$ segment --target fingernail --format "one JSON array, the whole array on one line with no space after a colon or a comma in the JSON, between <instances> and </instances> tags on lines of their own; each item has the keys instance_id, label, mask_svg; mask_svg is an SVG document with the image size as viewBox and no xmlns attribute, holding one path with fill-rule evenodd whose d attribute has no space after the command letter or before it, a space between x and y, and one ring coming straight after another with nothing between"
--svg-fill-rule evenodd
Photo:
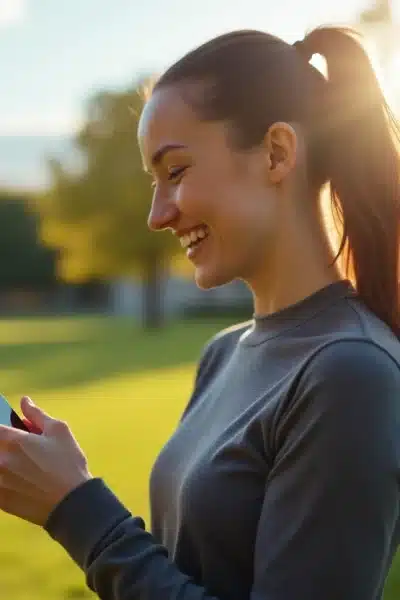
<instances>
[{"instance_id":1,"label":"fingernail","mask_svg":"<svg viewBox=\"0 0 400 600\"><path fill-rule=\"evenodd\" d=\"M32 406L35 406L33 401L32 401L30 397L25 397L28 404Z\"/></svg>"}]
</instances>

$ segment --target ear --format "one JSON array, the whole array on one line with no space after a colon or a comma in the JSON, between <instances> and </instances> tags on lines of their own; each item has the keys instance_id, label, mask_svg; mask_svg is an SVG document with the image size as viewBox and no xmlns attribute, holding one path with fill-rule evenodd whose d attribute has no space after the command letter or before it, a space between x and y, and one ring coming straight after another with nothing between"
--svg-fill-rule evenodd
<instances>
[{"instance_id":1,"label":"ear","mask_svg":"<svg viewBox=\"0 0 400 600\"><path fill-rule=\"evenodd\" d=\"M295 130L290 124L283 122L275 122L268 130L265 136L263 144L267 161L267 175L268 179L271 184L279 184L292 172L295 166L298 152L298 138Z\"/></svg>"}]
</instances>

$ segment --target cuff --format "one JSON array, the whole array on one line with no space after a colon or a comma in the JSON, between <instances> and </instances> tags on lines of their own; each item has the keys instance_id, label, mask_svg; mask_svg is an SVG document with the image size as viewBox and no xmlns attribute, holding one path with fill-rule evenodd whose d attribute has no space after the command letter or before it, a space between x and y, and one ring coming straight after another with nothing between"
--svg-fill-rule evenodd
<instances>
[{"instance_id":1,"label":"cuff","mask_svg":"<svg viewBox=\"0 0 400 600\"><path fill-rule=\"evenodd\" d=\"M56 507L49 516L44 528L54 540L64 547L74 561L84 570L88 566L89 558L98 542L121 522L130 517L130 513L100 478L94 478L77 487L64 498Z\"/></svg>"}]
</instances>

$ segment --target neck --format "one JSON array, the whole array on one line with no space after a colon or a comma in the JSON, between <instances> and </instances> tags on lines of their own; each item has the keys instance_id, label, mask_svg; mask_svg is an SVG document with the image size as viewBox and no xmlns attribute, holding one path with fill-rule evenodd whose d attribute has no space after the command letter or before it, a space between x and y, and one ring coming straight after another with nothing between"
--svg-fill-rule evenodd
<instances>
[{"instance_id":1,"label":"neck","mask_svg":"<svg viewBox=\"0 0 400 600\"><path fill-rule=\"evenodd\" d=\"M247 282L253 294L254 306L254 312L256 316L265 316L286 308L296 303L327 286L342 279L339 268L335 265L331 266L334 256L324 229L318 215L314 215L311 219L309 214L307 223L299 218L282 220L285 224L285 231L281 232L274 244L273 257L269 256L269 260L261 266L257 275Z\"/></svg>"},{"instance_id":2,"label":"neck","mask_svg":"<svg viewBox=\"0 0 400 600\"><path fill-rule=\"evenodd\" d=\"M303 269L293 274L292 281L287 286L284 281L280 281L270 288L267 293L256 293L253 289L254 312L256 316L266 316L287 308L292 305L297 303L321 289L333 283L338 281L343 278L337 272L314 274L314 276L308 273L306 277L302 277L298 275L307 272Z\"/></svg>"}]
</instances>

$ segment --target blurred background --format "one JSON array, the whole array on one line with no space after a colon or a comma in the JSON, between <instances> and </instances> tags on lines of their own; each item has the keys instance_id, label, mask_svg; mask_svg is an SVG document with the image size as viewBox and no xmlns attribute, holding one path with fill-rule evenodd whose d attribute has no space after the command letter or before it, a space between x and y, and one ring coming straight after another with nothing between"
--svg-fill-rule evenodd
<instances>
[{"instance_id":1,"label":"blurred background","mask_svg":"<svg viewBox=\"0 0 400 600\"><path fill-rule=\"evenodd\" d=\"M91 471L104 477L129 508L149 521L148 475L156 455L172 431L191 392L195 366L204 343L220 328L252 315L251 297L243 284L236 282L204 293L198 290L192 280L192 271L172 235L149 234L146 223L151 197L149 178L143 174L135 132L143 101L138 90L177 58L208 39L229 30L251 28L267 30L291 42L302 38L308 29L321 24L351 25L362 31L379 78L395 113L400 111L400 0L387 1L349 0L345 3L313 0L245 0L151 0L0 0L0 70L3 82L0 98L0 390L17 408L20 396L27 393L56 417L67 420L89 458ZM42 531L0 513L0 583L4 599L37 600L92 597L79 570ZM387 583L384 600L400 598L400 557L396 558Z\"/></svg>"}]
</instances>

